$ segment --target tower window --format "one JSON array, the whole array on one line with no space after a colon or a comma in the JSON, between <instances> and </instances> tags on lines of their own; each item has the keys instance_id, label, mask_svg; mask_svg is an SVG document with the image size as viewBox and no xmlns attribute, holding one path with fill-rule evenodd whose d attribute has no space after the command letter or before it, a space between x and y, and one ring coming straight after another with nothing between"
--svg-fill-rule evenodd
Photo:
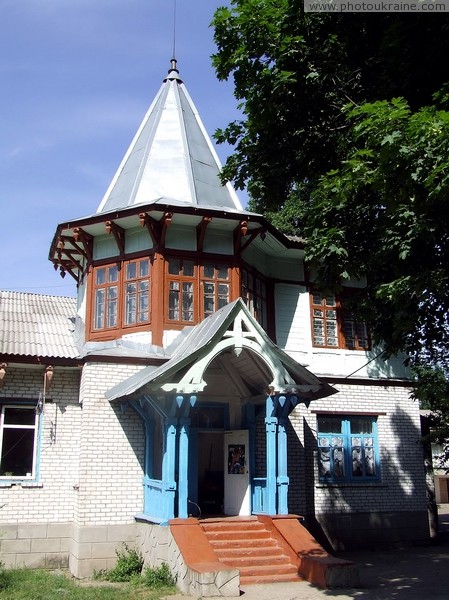
<instances>
[{"instance_id":1,"label":"tower window","mask_svg":"<svg viewBox=\"0 0 449 600\"><path fill-rule=\"evenodd\" d=\"M230 290L231 270L227 264L207 262L198 266L193 261L179 258L169 258L167 262L166 283L168 297L167 302L167 321L185 324L195 323L220 309L230 302Z\"/></svg>"},{"instance_id":2,"label":"tower window","mask_svg":"<svg viewBox=\"0 0 449 600\"><path fill-rule=\"evenodd\" d=\"M142 325L150 321L150 275L151 267L149 257L130 261L125 261L120 268L118 264L95 267L93 275L93 332L98 332Z\"/></svg>"}]
</instances>

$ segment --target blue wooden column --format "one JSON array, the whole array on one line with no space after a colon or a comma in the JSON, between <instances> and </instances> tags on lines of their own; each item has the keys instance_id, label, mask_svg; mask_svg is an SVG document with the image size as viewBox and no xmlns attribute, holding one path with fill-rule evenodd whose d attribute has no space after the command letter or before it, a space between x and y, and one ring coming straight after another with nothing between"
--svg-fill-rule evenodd
<instances>
[{"instance_id":1,"label":"blue wooden column","mask_svg":"<svg viewBox=\"0 0 449 600\"><path fill-rule=\"evenodd\" d=\"M164 515L167 520L174 518L175 497L176 489L175 473L176 451L176 436L178 419L174 417L167 417L164 422L165 438L165 449L162 468L162 485L164 508Z\"/></svg>"},{"instance_id":2,"label":"blue wooden column","mask_svg":"<svg viewBox=\"0 0 449 600\"><path fill-rule=\"evenodd\" d=\"M190 418L180 418L179 443L179 475L178 498L178 518L188 518L188 469L189 463L188 459L189 455L189 434Z\"/></svg>"},{"instance_id":3,"label":"blue wooden column","mask_svg":"<svg viewBox=\"0 0 449 600\"><path fill-rule=\"evenodd\" d=\"M278 449L278 474L277 478L278 490L278 514L288 514L288 493L289 479L287 469L287 434L286 430L287 418L283 416L279 418L277 443Z\"/></svg>"},{"instance_id":4,"label":"blue wooden column","mask_svg":"<svg viewBox=\"0 0 449 600\"><path fill-rule=\"evenodd\" d=\"M277 427L278 420L275 415L276 409L274 397L268 396L266 402L266 416L265 420L266 436L266 465L267 487L266 508L267 514L273 515L276 514L277 500Z\"/></svg>"}]
</instances>

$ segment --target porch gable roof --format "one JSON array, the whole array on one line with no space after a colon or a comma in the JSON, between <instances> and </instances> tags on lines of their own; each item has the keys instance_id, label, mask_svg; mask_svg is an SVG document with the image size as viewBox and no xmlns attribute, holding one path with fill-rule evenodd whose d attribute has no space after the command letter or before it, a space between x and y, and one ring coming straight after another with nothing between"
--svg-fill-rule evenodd
<instances>
[{"instance_id":1,"label":"porch gable roof","mask_svg":"<svg viewBox=\"0 0 449 600\"><path fill-rule=\"evenodd\" d=\"M274 377L271 382L268 375L265 390L266 394L281 393L295 393L309 400L327 396L337 391L321 380L273 343L267 334L250 313L243 301L239 298L206 318L201 323L194 327L185 328L168 350L173 350L170 359L159 367L147 367L106 392L106 398L110 401L134 395L144 388L148 390L160 389L182 393L202 391L206 384L202 377L208 365L219 353L231 350L238 356L242 349L251 350L263 360Z\"/></svg>"}]
</instances>

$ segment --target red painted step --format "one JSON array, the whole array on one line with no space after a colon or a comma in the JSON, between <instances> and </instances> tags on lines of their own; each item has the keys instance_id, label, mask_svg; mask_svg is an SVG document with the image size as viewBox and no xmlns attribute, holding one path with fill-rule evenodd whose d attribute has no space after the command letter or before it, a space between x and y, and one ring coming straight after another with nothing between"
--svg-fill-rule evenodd
<instances>
[{"instance_id":1,"label":"red painted step","mask_svg":"<svg viewBox=\"0 0 449 600\"><path fill-rule=\"evenodd\" d=\"M255 517L218 520L213 519L201 521L201 525L219 561L228 566L240 569L240 585L255 583L265 583L285 581L301 581L298 572L298 565L286 551L284 546L278 538L275 532Z\"/></svg>"}]
</instances>

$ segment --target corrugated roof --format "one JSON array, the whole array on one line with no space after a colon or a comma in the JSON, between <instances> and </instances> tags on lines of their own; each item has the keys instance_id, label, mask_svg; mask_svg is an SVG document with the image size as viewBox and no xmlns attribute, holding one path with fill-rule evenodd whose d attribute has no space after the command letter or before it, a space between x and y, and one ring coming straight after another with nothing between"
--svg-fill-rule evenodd
<instances>
[{"instance_id":1,"label":"corrugated roof","mask_svg":"<svg viewBox=\"0 0 449 600\"><path fill-rule=\"evenodd\" d=\"M77 358L79 355L73 335L76 306L76 298L7 291L0 291L0 354L20 356L33 356L55 358Z\"/></svg>"},{"instance_id":2,"label":"corrugated roof","mask_svg":"<svg viewBox=\"0 0 449 600\"><path fill-rule=\"evenodd\" d=\"M196 206L212 206L221 208L242 210L242 206L231 184L222 185L219 176L221 164L196 108L179 76L174 58L167 76L143 120L106 193L96 212L101 213L130 206L149 203L161 198L170 198Z\"/></svg>"}]
</instances>

